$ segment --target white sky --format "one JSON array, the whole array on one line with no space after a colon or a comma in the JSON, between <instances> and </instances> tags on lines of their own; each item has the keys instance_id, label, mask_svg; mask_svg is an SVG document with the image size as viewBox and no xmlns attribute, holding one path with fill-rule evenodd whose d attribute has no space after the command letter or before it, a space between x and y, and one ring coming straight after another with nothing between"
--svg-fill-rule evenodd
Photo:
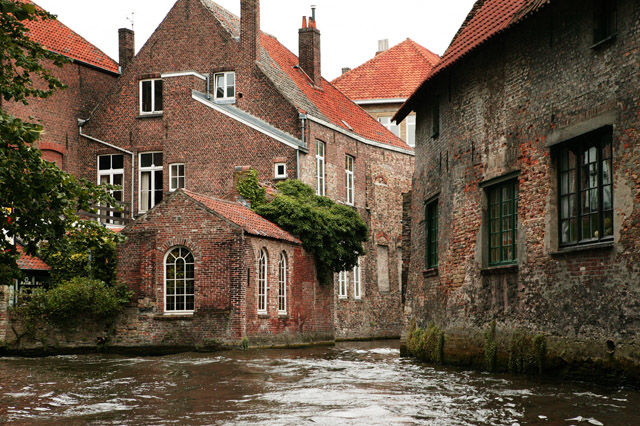
<instances>
[{"instance_id":1,"label":"white sky","mask_svg":"<svg viewBox=\"0 0 640 426\"><path fill-rule=\"evenodd\" d=\"M321 35L322 75L330 80L339 76L343 67L355 68L375 55L378 40L389 39L390 48L408 37L441 56L472 6L475 0L284 0L261 0L261 29L274 36L294 53L298 55L298 33L303 15L310 16L312 3L317 6L316 17ZM37 4L56 15L60 21L78 33L117 61L118 57L118 28L125 27L132 28L128 18L134 12L134 28L136 35L136 51L140 49L177 0L34 0ZM239 17L240 0L213 0Z\"/></svg>"}]
</instances>

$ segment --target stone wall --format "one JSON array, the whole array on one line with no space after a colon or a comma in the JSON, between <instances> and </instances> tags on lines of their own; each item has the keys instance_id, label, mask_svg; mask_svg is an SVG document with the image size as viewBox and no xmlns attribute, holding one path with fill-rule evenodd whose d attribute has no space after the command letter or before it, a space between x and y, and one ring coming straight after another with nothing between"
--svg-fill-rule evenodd
<instances>
[{"instance_id":1,"label":"stone wall","mask_svg":"<svg viewBox=\"0 0 640 426\"><path fill-rule=\"evenodd\" d=\"M636 1L618 1L618 35L605 43L593 47L593 10L579 1L553 2L531 17L483 45L434 80L418 111L418 140L414 189L411 210L411 260L405 312L406 327L412 318L425 327L431 321L445 328L445 361L482 364L483 333L495 320L500 353L509 353L510 337L516 329L547 337L548 366L592 363L611 368L631 365L638 371L640 352L638 344L640 285L640 219L639 91L638 57L640 7ZM611 132L613 143L613 239L574 247L559 246L558 149L565 141L603 127ZM488 264L488 211L487 186L508 174L519 183L516 263L495 268ZM425 264L425 202L436 197L438 201L438 267L429 269ZM440 98L440 133L432 138L431 107L434 93Z\"/></svg>"}]
</instances>

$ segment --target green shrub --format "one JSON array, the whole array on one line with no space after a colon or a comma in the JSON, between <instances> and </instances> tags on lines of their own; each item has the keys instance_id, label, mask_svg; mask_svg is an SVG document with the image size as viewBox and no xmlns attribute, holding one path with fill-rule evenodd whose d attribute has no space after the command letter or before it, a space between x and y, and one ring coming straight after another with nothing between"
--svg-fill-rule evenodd
<instances>
[{"instance_id":1,"label":"green shrub","mask_svg":"<svg viewBox=\"0 0 640 426\"><path fill-rule=\"evenodd\" d=\"M495 340L495 328L496 324L494 319L490 325L488 329L484 333L484 349L485 363L487 370L491 372L495 371L497 358L497 344Z\"/></svg>"},{"instance_id":2,"label":"green shrub","mask_svg":"<svg viewBox=\"0 0 640 426\"><path fill-rule=\"evenodd\" d=\"M412 356L422 361L436 363L442 363L444 356L444 333L439 327L431 322L425 330L415 326L415 322L412 321L408 335L407 342L407 352Z\"/></svg>"}]
</instances>

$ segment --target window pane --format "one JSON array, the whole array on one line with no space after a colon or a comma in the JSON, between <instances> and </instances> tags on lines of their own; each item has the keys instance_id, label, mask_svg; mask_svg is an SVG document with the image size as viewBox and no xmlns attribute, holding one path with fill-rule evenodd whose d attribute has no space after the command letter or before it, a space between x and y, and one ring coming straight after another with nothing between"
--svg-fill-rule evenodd
<instances>
[{"instance_id":1,"label":"window pane","mask_svg":"<svg viewBox=\"0 0 640 426\"><path fill-rule=\"evenodd\" d=\"M141 154L140 159L141 164L139 165L142 167L148 167L152 166L153 158L153 154L151 153L144 153L146 154Z\"/></svg>"},{"instance_id":2,"label":"window pane","mask_svg":"<svg viewBox=\"0 0 640 426\"><path fill-rule=\"evenodd\" d=\"M112 157L111 155L112 163L112 168L115 169L121 169L124 167L123 163L124 159L123 155L113 155Z\"/></svg>"},{"instance_id":3,"label":"window pane","mask_svg":"<svg viewBox=\"0 0 640 426\"><path fill-rule=\"evenodd\" d=\"M608 211L604 213L603 226L604 235L602 236L612 236L613 234L613 213L612 211Z\"/></svg>"},{"instance_id":4,"label":"window pane","mask_svg":"<svg viewBox=\"0 0 640 426\"><path fill-rule=\"evenodd\" d=\"M154 86L155 106L154 111L162 111L163 109L163 97L162 93L163 89L163 81L161 80L155 80L154 82Z\"/></svg>"},{"instance_id":5,"label":"window pane","mask_svg":"<svg viewBox=\"0 0 640 426\"><path fill-rule=\"evenodd\" d=\"M225 93L224 86L224 75L222 74L217 74L216 77L216 97L219 98L224 98Z\"/></svg>"},{"instance_id":6,"label":"window pane","mask_svg":"<svg viewBox=\"0 0 640 426\"><path fill-rule=\"evenodd\" d=\"M98 157L99 165L99 170L107 170L111 169L111 156L109 155L103 155L105 156L100 156Z\"/></svg>"},{"instance_id":7,"label":"window pane","mask_svg":"<svg viewBox=\"0 0 640 426\"><path fill-rule=\"evenodd\" d=\"M153 153L153 158L154 166L161 167L163 164L163 156L162 152L155 152L157 153Z\"/></svg>"},{"instance_id":8,"label":"window pane","mask_svg":"<svg viewBox=\"0 0 640 426\"><path fill-rule=\"evenodd\" d=\"M142 81L142 112L151 112L152 110L151 100L152 96L152 87L151 89L152 81Z\"/></svg>"}]
</instances>

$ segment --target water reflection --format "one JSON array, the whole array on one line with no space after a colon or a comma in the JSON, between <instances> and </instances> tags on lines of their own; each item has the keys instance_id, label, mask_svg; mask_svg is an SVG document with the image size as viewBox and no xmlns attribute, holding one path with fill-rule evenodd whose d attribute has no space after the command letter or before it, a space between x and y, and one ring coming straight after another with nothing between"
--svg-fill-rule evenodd
<instances>
[{"instance_id":1,"label":"water reflection","mask_svg":"<svg viewBox=\"0 0 640 426\"><path fill-rule=\"evenodd\" d=\"M572 425L640 425L640 393L622 389L607 389L585 384L572 384L504 375L500 376L421 365L399 357L398 342L344 343L332 347L292 350L238 351L210 354L184 354L152 358L127 358L115 356L65 356L40 359L0 358L0 423L66 425L86 424L103 425L156 425L179 424L208 425L414 425L510 425L521 424Z\"/></svg>"}]
</instances>

